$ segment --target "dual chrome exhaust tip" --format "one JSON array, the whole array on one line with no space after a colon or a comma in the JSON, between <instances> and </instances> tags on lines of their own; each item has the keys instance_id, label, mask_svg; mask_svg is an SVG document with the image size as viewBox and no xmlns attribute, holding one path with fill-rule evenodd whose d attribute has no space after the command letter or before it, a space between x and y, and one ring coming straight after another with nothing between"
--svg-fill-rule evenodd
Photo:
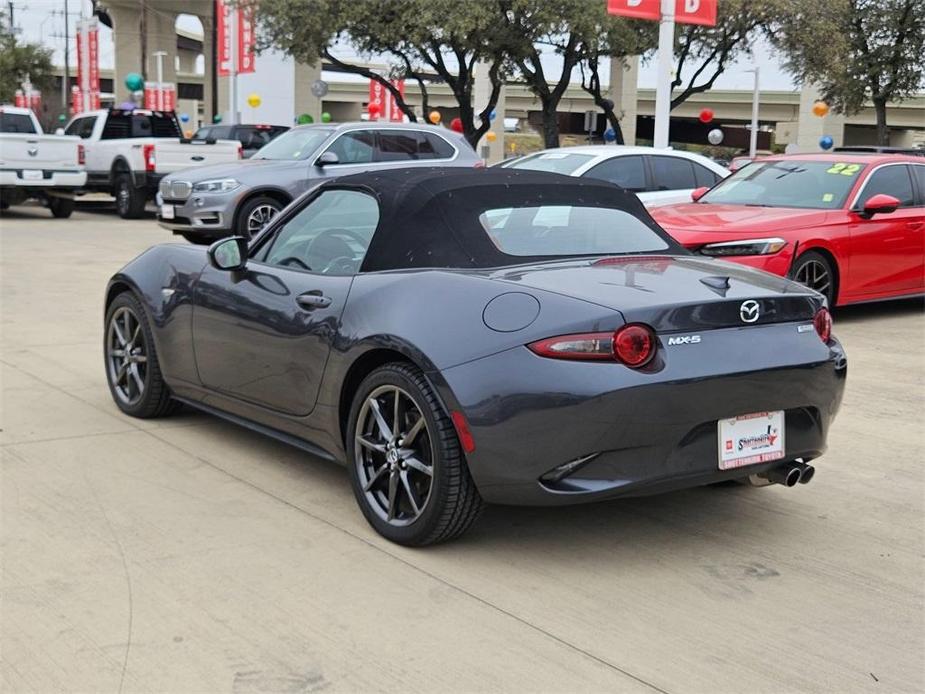
<instances>
[{"instance_id":1,"label":"dual chrome exhaust tip","mask_svg":"<svg viewBox=\"0 0 925 694\"><path fill-rule=\"evenodd\" d=\"M787 463L750 477L750 479L758 478L757 484L761 485L766 484L780 484L786 487L792 487L799 483L806 484L811 481L815 473L815 468L811 465L800 462Z\"/></svg>"}]
</instances>

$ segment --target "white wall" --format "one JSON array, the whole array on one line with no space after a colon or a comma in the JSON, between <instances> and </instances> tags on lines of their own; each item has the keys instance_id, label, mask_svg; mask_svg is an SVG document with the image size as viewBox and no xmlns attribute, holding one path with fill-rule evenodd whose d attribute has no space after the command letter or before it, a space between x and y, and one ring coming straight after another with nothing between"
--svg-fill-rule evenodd
<instances>
[{"instance_id":1,"label":"white wall","mask_svg":"<svg viewBox=\"0 0 925 694\"><path fill-rule=\"evenodd\" d=\"M242 123L261 123L292 126L294 117L295 103L293 86L294 82L294 61L280 54L268 52L257 56L255 72L238 76L238 97L239 111ZM256 110L248 105L247 98L253 92L261 97L262 103Z\"/></svg>"}]
</instances>

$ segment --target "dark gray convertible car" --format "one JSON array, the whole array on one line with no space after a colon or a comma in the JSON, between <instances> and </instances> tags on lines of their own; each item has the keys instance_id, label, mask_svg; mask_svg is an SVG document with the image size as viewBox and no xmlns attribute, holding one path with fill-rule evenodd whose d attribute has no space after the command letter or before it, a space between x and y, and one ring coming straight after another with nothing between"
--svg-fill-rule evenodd
<instances>
[{"instance_id":1,"label":"dark gray convertible car","mask_svg":"<svg viewBox=\"0 0 925 694\"><path fill-rule=\"evenodd\" d=\"M530 171L417 168L355 175L327 182L292 204L253 240L230 237L205 248L165 244L148 250L111 278L105 298L105 367L113 398L121 411L136 417L165 416L180 402L202 409L347 465L358 505L375 530L396 543L421 545L454 538L470 527L485 502L544 505L585 502L734 480L792 485L809 480L842 397L847 367L822 296L786 279L687 253L653 221L635 197L608 183Z\"/></svg>"}]
</instances>

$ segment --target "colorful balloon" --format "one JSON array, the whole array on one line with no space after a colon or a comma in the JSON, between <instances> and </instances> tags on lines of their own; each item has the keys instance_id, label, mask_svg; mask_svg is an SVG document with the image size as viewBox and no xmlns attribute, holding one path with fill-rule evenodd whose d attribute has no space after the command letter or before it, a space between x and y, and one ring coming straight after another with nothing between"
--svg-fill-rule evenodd
<instances>
[{"instance_id":1,"label":"colorful balloon","mask_svg":"<svg viewBox=\"0 0 925 694\"><path fill-rule=\"evenodd\" d=\"M370 116L374 118L378 116L381 112L381 108L380 103L372 102L368 104L367 110Z\"/></svg>"},{"instance_id":2,"label":"colorful balloon","mask_svg":"<svg viewBox=\"0 0 925 694\"><path fill-rule=\"evenodd\" d=\"M700 122L705 124L709 123L713 120L714 116L714 111L709 108L705 108L700 111L699 118Z\"/></svg>"},{"instance_id":3,"label":"colorful balloon","mask_svg":"<svg viewBox=\"0 0 925 694\"><path fill-rule=\"evenodd\" d=\"M213 123L219 123L223 120L221 114L215 114L213 117Z\"/></svg>"},{"instance_id":4,"label":"colorful balloon","mask_svg":"<svg viewBox=\"0 0 925 694\"><path fill-rule=\"evenodd\" d=\"M144 80L143 75L133 72L127 74L125 78L125 85L130 92L134 92L143 89L144 85Z\"/></svg>"},{"instance_id":5,"label":"colorful balloon","mask_svg":"<svg viewBox=\"0 0 925 694\"><path fill-rule=\"evenodd\" d=\"M491 142L495 142L497 138L497 134L493 131L488 131L486 134L486 140L491 143Z\"/></svg>"},{"instance_id":6,"label":"colorful balloon","mask_svg":"<svg viewBox=\"0 0 925 694\"><path fill-rule=\"evenodd\" d=\"M180 119L182 123L187 123L190 119L189 115L185 113L184 113L180 115Z\"/></svg>"},{"instance_id":7,"label":"colorful balloon","mask_svg":"<svg viewBox=\"0 0 925 694\"><path fill-rule=\"evenodd\" d=\"M820 117L824 117L829 113L830 108L826 102L820 101L816 101L812 107L812 112L815 116Z\"/></svg>"},{"instance_id":8,"label":"colorful balloon","mask_svg":"<svg viewBox=\"0 0 925 694\"><path fill-rule=\"evenodd\" d=\"M261 97L257 93L252 93L248 95L247 100L248 105L253 108L257 108L261 105L262 101Z\"/></svg>"},{"instance_id":9,"label":"colorful balloon","mask_svg":"<svg viewBox=\"0 0 925 694\"><path fill-rule=\"evenodd\" d=\"M331 122L332 118L330 113L328 112L324 112L321 114L321 118L322 122L327 123Z\"/></svg>"},{"instance_id":10,"label":"colorful balloon","mask_svg":"<svg viewBox=\"0 0 925 694\"><path fill-rule=\"evenodd\" d=\"M718 128L713 128L715 129L710 130L707 136L709 143L713 145L718 145L722 142L724 138L724 134L722 130Z\"/></svg>"},{"instance_id":11,"label":"colorful balloon","mask_svg":"<svg viewBox=\"0 0 925 694\"><path fill-rule=\"evenodd\" d=\"M489 121L493 121L496 117L496 115L497 115L495 110L492 110L489 115Z\"/></svg>"},{"instance_id":12,"label":"colorful balloon","mask_svg":"<svg viewBox=\"0 0 925 694\"><path fill-rule=\"evenodd\" d=\"M135 104L134 102L130 102L126 101L128 102L124 102L118 107L122 110L126 110L130 111L134 109L135 108Z\"/></svg>"},{"instance_id":13,"label":"colorful balloon","mask_svg":"<svg viewBox=\"0 0 925 694\"><path fill-rule=\"evenodd\" d=\"M297 119L297 123L301 125L302 124L310 124L314 122L313 118L310 114L304 113L299 115Z\"/></svg>"},{"instance_id":14,"label":"colorful balloon","mask_svg":"<svg viewBox=\"0 0 925 694\"><path fill-rule=\"evenodd\" d=\"M611 142L616 140L616 131L612 128L608 127L603 133L604 141Z\"/></svg>"},{"instance_id":15,"label":"colorful balloon","mask_svg":"<svg viewBox=\"0 0 925 694\"><path fill-rule=\"evenodd\" d=\"M432 110L429 114L428 118L431 123L435 125L440 123L442 117L440 112L436 110Z\"/></svg>"},{"instance_id":16,"label":"colorful balloon","mask_svg":"<svg viewBox=\"0 0 925 694\"><path fill-rule=\"evenodd\" d=\"M450 129L458 133L462 133L464 129L461 119L458 116L452 119L450 125Z\"/></svg>"},{"instance_id":17,"label":"colorful balloon","mask_svg":"<svg viewBox=\"0 0 925 694\"><path fill-rule=\"evenodd\" d=\"M193 135L193 131L191 130L187 130L186 132L185 130L185 135L186 139L191 139Z\"/></svg>"},{"instance_id":18,"label":"colorful balloon","mask_svg":"<svg viewBox=\"0 0 925 694\"><path fill-rule=\"evenodd\" d=\"M819 142L819 146L824 150L828 150L832 148L834 144L834 141L832 137L828 135L825 135L820 138Z\"/></svg>"}]
</instances>

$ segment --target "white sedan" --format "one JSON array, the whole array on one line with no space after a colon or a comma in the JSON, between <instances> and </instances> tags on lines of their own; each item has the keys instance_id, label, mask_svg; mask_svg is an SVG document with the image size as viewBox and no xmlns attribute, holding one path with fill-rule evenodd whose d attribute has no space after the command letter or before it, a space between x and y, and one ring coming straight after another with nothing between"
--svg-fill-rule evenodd
<instances>
[{"instance_id":1,"label":"white sedan","mask_svg":"<svg viewBox=\"0 0 925 694\"><path fill-rule=\"evenodd\" d=\"M616 184L636 194L647 207L690 201L691 192L698 187L710 187L730 174L728 169L701 155L679 150L613 145L589 145L545 150L500 164L504 168L527 169L553 172L572 176L602 179Z\"/></svg>"}]
</instances>

